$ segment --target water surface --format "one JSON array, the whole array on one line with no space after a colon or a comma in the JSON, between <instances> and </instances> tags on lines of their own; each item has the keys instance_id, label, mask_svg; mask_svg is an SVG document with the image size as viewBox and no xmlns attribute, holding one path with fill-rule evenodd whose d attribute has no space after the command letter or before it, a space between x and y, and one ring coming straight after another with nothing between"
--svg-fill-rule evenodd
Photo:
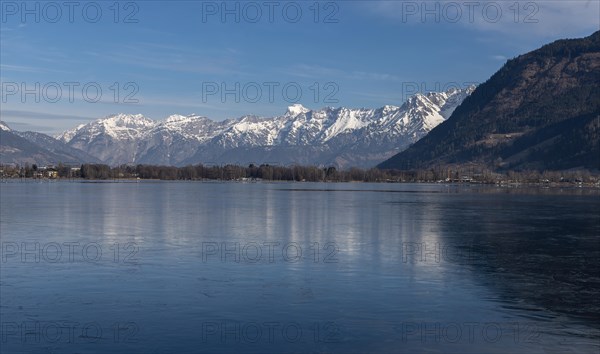
<instances>
[{"instance_id":1,"label":"water surface","mask_svg":"<svg viewBox=\"0 0 600 354\"><path fill-rule=\"evenodd\" d=\"M542 189L406 184L140 182L136 183L26 182L0 183L2 256L0 263L1 352L66 353L117 352L127 353L270 352L410 353L415 351L488 352L598 352L600 348L600 273L598 263L600 252L599 190L576 189Z\"/></svg>"}]
</instances>

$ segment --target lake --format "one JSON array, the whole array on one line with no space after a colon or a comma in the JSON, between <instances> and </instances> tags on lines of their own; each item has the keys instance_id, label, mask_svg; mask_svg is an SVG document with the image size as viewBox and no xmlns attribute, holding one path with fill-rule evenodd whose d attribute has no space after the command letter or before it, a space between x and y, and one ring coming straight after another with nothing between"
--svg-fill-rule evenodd
<instances>
[{"instance_id":1,"label":"lake","mask_svg":"<svg viewBox=\"0 0 600 354\"><path fill-rule=\"evenodd\" d=\"M450 352L481 353L596 352L600 350L600 190L578 188L539 188L428 184L150 182L10 181L0 184L1 211L0 312L2 353L198 353L261 353L300 352L377 353Z\"/></svg>"}]
</instances>

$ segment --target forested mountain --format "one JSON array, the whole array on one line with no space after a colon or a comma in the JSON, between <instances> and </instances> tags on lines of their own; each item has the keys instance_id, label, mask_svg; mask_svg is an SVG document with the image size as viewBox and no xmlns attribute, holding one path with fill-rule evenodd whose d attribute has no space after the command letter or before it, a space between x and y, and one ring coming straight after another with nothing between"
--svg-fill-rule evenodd
<instances>
[{"instance_id":1,"label":"forested mountain","mask_svg":"<svg viewBox=\"0 0 600 354\"><path fill-rule=\"evenodd\" d=\"M600 31L586 38L558 40L539 49L510 60L488 80L476 88L453 113L451 117L409 148L382 163L377 167L400 169L428 168L435 166L471 163L500 170L558 170L575 168L600 169Z\"/></svg>"}]
</instances>

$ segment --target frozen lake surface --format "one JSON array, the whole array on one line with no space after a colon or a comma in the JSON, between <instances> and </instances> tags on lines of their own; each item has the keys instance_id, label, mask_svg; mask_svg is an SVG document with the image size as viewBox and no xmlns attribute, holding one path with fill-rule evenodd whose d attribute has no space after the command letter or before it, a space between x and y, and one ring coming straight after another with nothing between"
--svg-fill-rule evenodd
<instances>
[{"instance_id":1,"label":"frozen lake surface","mask_svg":"<svg viewBox=\"0 0 600 354\"><path fill-rule=\"evenodd\" d=\"M598 352L600 348L600 191L582 189L547 189L401 184L139 182L135 183L31 182L10 181L0 184L2 258L0 264L1 353L116 353L277 352L402 353L446 351L472 353Z\"/></svg>"}]
</instances>

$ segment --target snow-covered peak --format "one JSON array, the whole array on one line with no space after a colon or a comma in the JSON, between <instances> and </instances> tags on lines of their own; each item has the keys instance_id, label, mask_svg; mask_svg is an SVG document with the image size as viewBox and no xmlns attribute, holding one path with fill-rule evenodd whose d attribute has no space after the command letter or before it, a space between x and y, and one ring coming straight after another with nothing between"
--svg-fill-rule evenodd
<instances>
[{"instance_id":1,"label":"snow-covered peak","mask_svg":"<svg viewBox=\"0 0 600 354\"><path fill-rule=\"evenodd\" d=\"M0 130L7 131L11 131L11 130L8 126L7 124L2 121L0 121Z\"/></svg>"},{"instance_id":2,"label":"snow-covered peak","mask_svg":"<svg viewBox=\"0 0 600 354\"><path fill-rule=\"evenodd\" d=\"M165 121L167 123L171 123L184 121L189 119L188 116L187 116L176 114L168 116Z\"/></svg>"},{"instance_id":3,"label":"snow-covered peak","mask_svg":"<svg viewBox=\"0 0 600 354\"><path fill-rule=\"evenodd\" d=\"M385 115L390 114L388 113L396 111L400 109L401 108L396 106L390 105L386 105L382 107L382 114Z\"/></svg>"},{"instance_id":4,"label":"snow-covered peak","mask_svg":"<svg viewBox=\"0 0 600 354\"><path fill-rule=\"evenodd\" d=\"M293 104L287 108L287 114L290 115L294 116L309 112L311 110L307 108L300 104Z\"/></svg>"},{"instance_id":5,"label":"snow-covered peak","mask_svg":"<svg viewBox=\"0 0 600 354\"><path fill-rule=\"evenodd\" d=\"M79 126L72 130L67 131L55 137L67 143L77 137L81 137L84 141L89 141L96 136L103 134L119 139L135 139L140 137L146 132L156 126L156 122L139 114L133 114L122 114L111 115L101 119Z\"/></svg>"},{"instance_id":6,"label":"snow-covered peak","mask_svg":"<svg viewBox=\"0 0 600 354\"><path fill-rule=\"evenodd\" d=\"M187 115L187 116L176 114L175 114L166 118L165 123L169 124L170 123L189 123L200 119L205 118L196 114Z\"/></svg>"},{"instance_id":7,"label":"snow-covered peak","mask_svg":"<svg viewBox=\"0 0 600 354\"><path fill-rule=\"evenodd\" d=\"M464 91L467 95L470 95L477 87L477 85L473 84L470 85L462 91Z\"/></svg>"},{"instance_id":8,"label":"snow-covered peak","mask_svg":"<svg viewBox=\"0 0 600 354\"><path fill-rule=\"evenodd\" d=\"M335 121L325 132L325 141L326 141L340 134L351 131L360 129L365 127L369 125L369 120L364 117L361 110L340 109L339 115L337 116Z\"/></svg>"},{"instance_id":9,"label":"snow-covered peak","mask_svg":"<svg viewBox=\"0 0 600 354\"><path fill-rule=\"evenodd\" d=\"M141 114L133 114L135 115L127 114L115 114L117 115L112 115L100 120L99 123L110 129L111 128L136 127L150 127L155 126L156 122L150 119L145 117Z\"/></svg>"},{"instance_id":10,"label":"snow-covered peak","mask_svg":"<svg viewBox=\"0 0 600 354\"><path fill-rule=\"evenodd\" d=\"M117 114L98 121L99 127L99 131L102 131L112 137L120 139L135 139L141 137L152 128L156 126L157 122L148 118L147 118L140 114L131 115L127 114Z\"/></svg>"},{"instance_id":11,"label":"snow-covered peak","mask_svg":"<svg viewBox=\"0 0 600 354\"><path fill-rule=\"evenodd\" d=\"M81 124L79 125L73 129L64 132L60 134L58 134L54 136L56 139L67 143L72 140L75 135L83 128L87 125L85 124Z\"/></svg>"},{"instance_id":12,"label":"snow-covered peak","mask_svg":"<svg viewBox=\"0 0 600 354\"><path fill-rule=\"evenodd\" d=\"M157 122L140 115L117 114L82 125L57 137L71 146L86 151L101 160L111 164L134 163L175 164L217 160L231 153L230 149L243 148L234 154L252 154L266 147L275 149L281 147L292 153L307 147L331 152L346 149L353 153L360 151L378 156L382 153L390 153L418 140L449 117L454 110L473 89L468 88L436 93L418 94L411 97L399 107L394 105L387 105L376 109L368 108L325 107L317 110L311 110L299 104L291 105L283 115L268 118L248 115L233 119L218 121L194 114L186 115L175 114ZM312 157L306 155L307 163L313 163ZM272 156L290 156L286 153Z\"/></svg>"}]
</instances>

